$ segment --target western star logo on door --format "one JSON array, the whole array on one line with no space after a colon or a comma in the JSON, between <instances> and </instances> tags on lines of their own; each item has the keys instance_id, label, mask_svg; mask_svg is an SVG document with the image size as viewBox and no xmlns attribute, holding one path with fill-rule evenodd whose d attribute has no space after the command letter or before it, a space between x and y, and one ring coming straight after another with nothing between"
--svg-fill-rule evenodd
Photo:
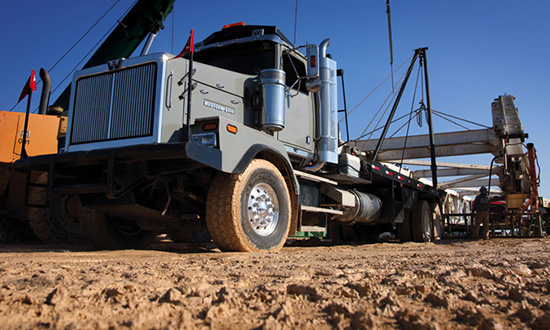
<instances>
[{"instance_id":1,"label":"western star logo on door","mask_svg":"<svg viewBox=\"0 0 550 330\"><path fill-rule=\"evenodd\" d=\"M235 109L230 107L224 106L214 102L206 100L204 100L203 105L210 108L227 113L234 115L235 113Z\"/></svg>"}]
</instances>

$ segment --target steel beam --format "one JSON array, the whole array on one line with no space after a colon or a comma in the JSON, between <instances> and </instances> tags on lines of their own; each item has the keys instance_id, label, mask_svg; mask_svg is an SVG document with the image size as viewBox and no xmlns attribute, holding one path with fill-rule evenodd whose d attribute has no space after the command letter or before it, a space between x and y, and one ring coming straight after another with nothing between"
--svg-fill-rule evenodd
<instances>
[{"instance_id":1,"label":"steel beam","mask_svg":"<svg viewBox=\"0 0 550 330\"><path fill-rule=\"evenodd\" d=\"M489 168L448 168L438 169L438 176L446 177L457 176L478 175L483 174L489 176L490 174L499 176L500 178L503 174L504 168L500 166L493 166L492 172ZM427 178L431 176L431 170L416 170L412 172L413 178L417 179L420 178Z\"/></svg>"},{"instance_id":2,"label":"steel beam","mask_svg":"<svg viewBox=\"0 0 550 330\"><path fill-rule=\"evenodd\" d=\"M439 187L443 189L447 189L465 188L469 187L474 188L478 188L482 186L489 186L489 178L485 178L481 179L479 178L475 178L475 176L472 176L468 178L464 178L459 182L454 182L457 180L453 180L448 182L443 182L439 184ZM500 183L499 178L491 178L491 187L498 187Z\"/></svg>"},{"instance_id":3,"label":"steel beam","mask_svg":"<svg viewBox=\"0 0 550 330\"><path fill-rule=\"evenodd\" d=\"M470 164L459 163L443 162L438 162L438 166L441 167L457 168L466 169L482 169L489 170L490 166L486 165ZM405 160L404 159L403 164L411 165L426 166L430 166L431 162L430 161L420 160ZM398 163L401 161L397 160L391 160L393 161L388 161L386 162L393 163Z\"/></svg>"},{"instance_id":4,"label":"steel beam","mask_svg":"<svg viewBox=\"0 0 550 330\"><path fill-rule=\"evenodd\" d=\"M446 169L438 169L437 173L438 177L462 176L467 175L480 175L480 174L488 176L491 172L487 169L467 169L453 168L449 169L445 168ZM417 170L413 172L413 178L417 179L420 178L429 178L432 174L431 170Z\"/></svg>"},{"instance_id":5,"label":"steel beam","mask_svg":"<svg viewBox=\"0 0 550 330\"><path fill-rule=\"evenodd\" d=\"M502 150L499 140L492 129L481 129L459 132L450 132L434 134L435 153L439 157L488 153L497 154L498 150ZM430 143L430 136L427 134L406 137L386 138L381 145L377 160L381 161L398 160L402 158L406 159L431 158ZM371 152L375 150L378 140L359 140L356 144L358 148L366 152ZM403 154L403 148L405 148L405 152Z\"/></svg>"}]
</instances>

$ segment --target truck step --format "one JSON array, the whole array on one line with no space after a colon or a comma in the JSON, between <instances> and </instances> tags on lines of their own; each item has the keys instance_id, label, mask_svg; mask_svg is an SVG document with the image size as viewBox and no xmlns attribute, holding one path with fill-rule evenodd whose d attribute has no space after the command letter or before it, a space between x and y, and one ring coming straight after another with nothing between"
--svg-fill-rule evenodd
<instances>
[{"instance_id":1,"label":"truck step","mask_svg":"<svg viewBox=\"0 0 550 330\"><path fill-rule=\"evenodd\" d=\"M333 185L338 185L338 182L319 176L304 172L296 170L294 171L296 175L297 176L307 180L315 182L322 182L327 183Z\"/></svg>"},{"instance_id":2,"label":"truck step","mask_svg":"<svg viewBox=\"0 0 550 330\"><path fill-rule=\"evenodd\" d=\"M326 208L315 207L311 206L306 206L302 205L301 208L302 211L310 212L315 213L324 213L338 215L343 215L343 211Z\"/></svg>"}]
</instances>

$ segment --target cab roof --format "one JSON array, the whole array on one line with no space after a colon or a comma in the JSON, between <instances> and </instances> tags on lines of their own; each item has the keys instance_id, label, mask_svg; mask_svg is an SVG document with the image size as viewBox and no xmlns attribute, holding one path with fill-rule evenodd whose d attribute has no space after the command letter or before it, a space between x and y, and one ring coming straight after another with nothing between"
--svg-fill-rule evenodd
<instances>
[{"instance_id":1,"label":"cab roof","mask_svg":"<svg viewBox=\"0 0 550 330\"><path fill-rule=\"evenodd\" d=\"M291 46L294 44L275 26L251 25L246 25L242 24L232 24L225 27L221 30L213 33L201 42L201 46L206 46L221 43L232 40L262 35L276 35L284 42Z\"/></svg>"}]
</instances>

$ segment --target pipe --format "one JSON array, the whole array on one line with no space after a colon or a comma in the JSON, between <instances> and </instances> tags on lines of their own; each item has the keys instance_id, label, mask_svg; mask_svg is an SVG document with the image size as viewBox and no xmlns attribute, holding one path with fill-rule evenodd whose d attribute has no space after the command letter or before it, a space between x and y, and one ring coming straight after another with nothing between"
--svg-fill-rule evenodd
<instances>
[{"instance_id":1,"label":"pipe","mask_svg":"<svg viewBox=\"0 0 550 330\"><path fill-rule=\"evenodd\" d=\"M147 40L144 46L140 55L141 56L147 55L149 52L153 42L155 39L157 35L157 33L150 32L148 36Z\"/></svg>"},{"instance_id":2,"label":"pipe","mask_svg":"<svg viewBox=\"0 0 550 330\"><path fill-rule=\"evenodd\" d=\"M533 143L528 143L526 146L528 151L527 153L529 165L530 189L530 194L529 198L523 206L521 211L525 212L530 206L532 211L537 211L539 208L539 204L538 187L536 165L535 166L536 158L536 151Z\"/></svg>"},{"instance_id":3,"label":"pipe","mask_svg":"<svg viewBox=\"0 0 550 330\"><path fill-rule=\"evenodd\" d=\"M355 197L356 202L354 207L350 207L345 209L343 214L332 219L342 222L351 223L360 223L367 224L376 222L382 216L382 202L378 196L369 193L365 193L354 190L346 190Z\"/></svg>"},{"instance_id":4,"label":"pipe","mask_svg":"<svg viewBox=\"0 0 550 330\"><path fill-rule=\"evenodd\" d=\"M495 160L496 160L497 156L494 156L490 164L489 179L488 186L488 190L487 195L490 196L491 186L491 181L493 165Z\"/></svg>"},{"instance_id":5,"label":"pipe","mask_svg":"<svg viewBox=\"0 0 550 330\"><path fill-rule=\"evenodd\" d=\"M308 167L304 167L303 169L308 171L315 172L319 171L325 164L325 162L321 162L314 165Z\"/></svg>"},{"instance_id":6,"label":"pipe","mask_svg":"<svg viewBox=\"0 0 550 330\"><path fill-rule=\"evenodd\" d=\"M323 40L320 45L319 48L319 52L320 52L319 56L322 57L326 57L326 51L328 47L330 44L330 38L326 38L328 39Z\"/></svg>"},{"instance_id":7,"label":"pipe","mask_svg":"<svg viewBox=\"0 0 550 330\"><path fill-rule=\"evenodd\" d=\"M320 138L318 142L319 161L329 163L338 164L338 115L337 82L337 65L335 61L327 57L326 50L330 43L330 39L326 38L319 46L320 51L319 62L319 76L321 83L319 115L319 134Z\"/></svg>"},{"instance_id":8,"label":"pipe","mask_svg":"<svg viewBox=\"0 0 550 330\"><path fill-rule=\"evenodd\" d=\"M41 68L39 72L39 75L42 81L43 85L40 101L39 109L38 114L40 114L45 115L48 107L50 97L51 85L51 79L48 73L45 69Z\"/></svg>"},{"instance_id":9,"label":"pipe","mask_svg":"<svg viewBox=\"0 0 550 330\"><path fill-rule=\"evenodd\" d=\"M428 72L427 59L426 52L427 48L421 48L421 58L424 62L424 75L426 92L427 104L428 116L429 138L430 144L431 166L433 187L437 189L438 182L437 179L437 168L435 147L434 140L434 135L432 121L432 112L430 94Z\"/></svg>"}]
</instances>

